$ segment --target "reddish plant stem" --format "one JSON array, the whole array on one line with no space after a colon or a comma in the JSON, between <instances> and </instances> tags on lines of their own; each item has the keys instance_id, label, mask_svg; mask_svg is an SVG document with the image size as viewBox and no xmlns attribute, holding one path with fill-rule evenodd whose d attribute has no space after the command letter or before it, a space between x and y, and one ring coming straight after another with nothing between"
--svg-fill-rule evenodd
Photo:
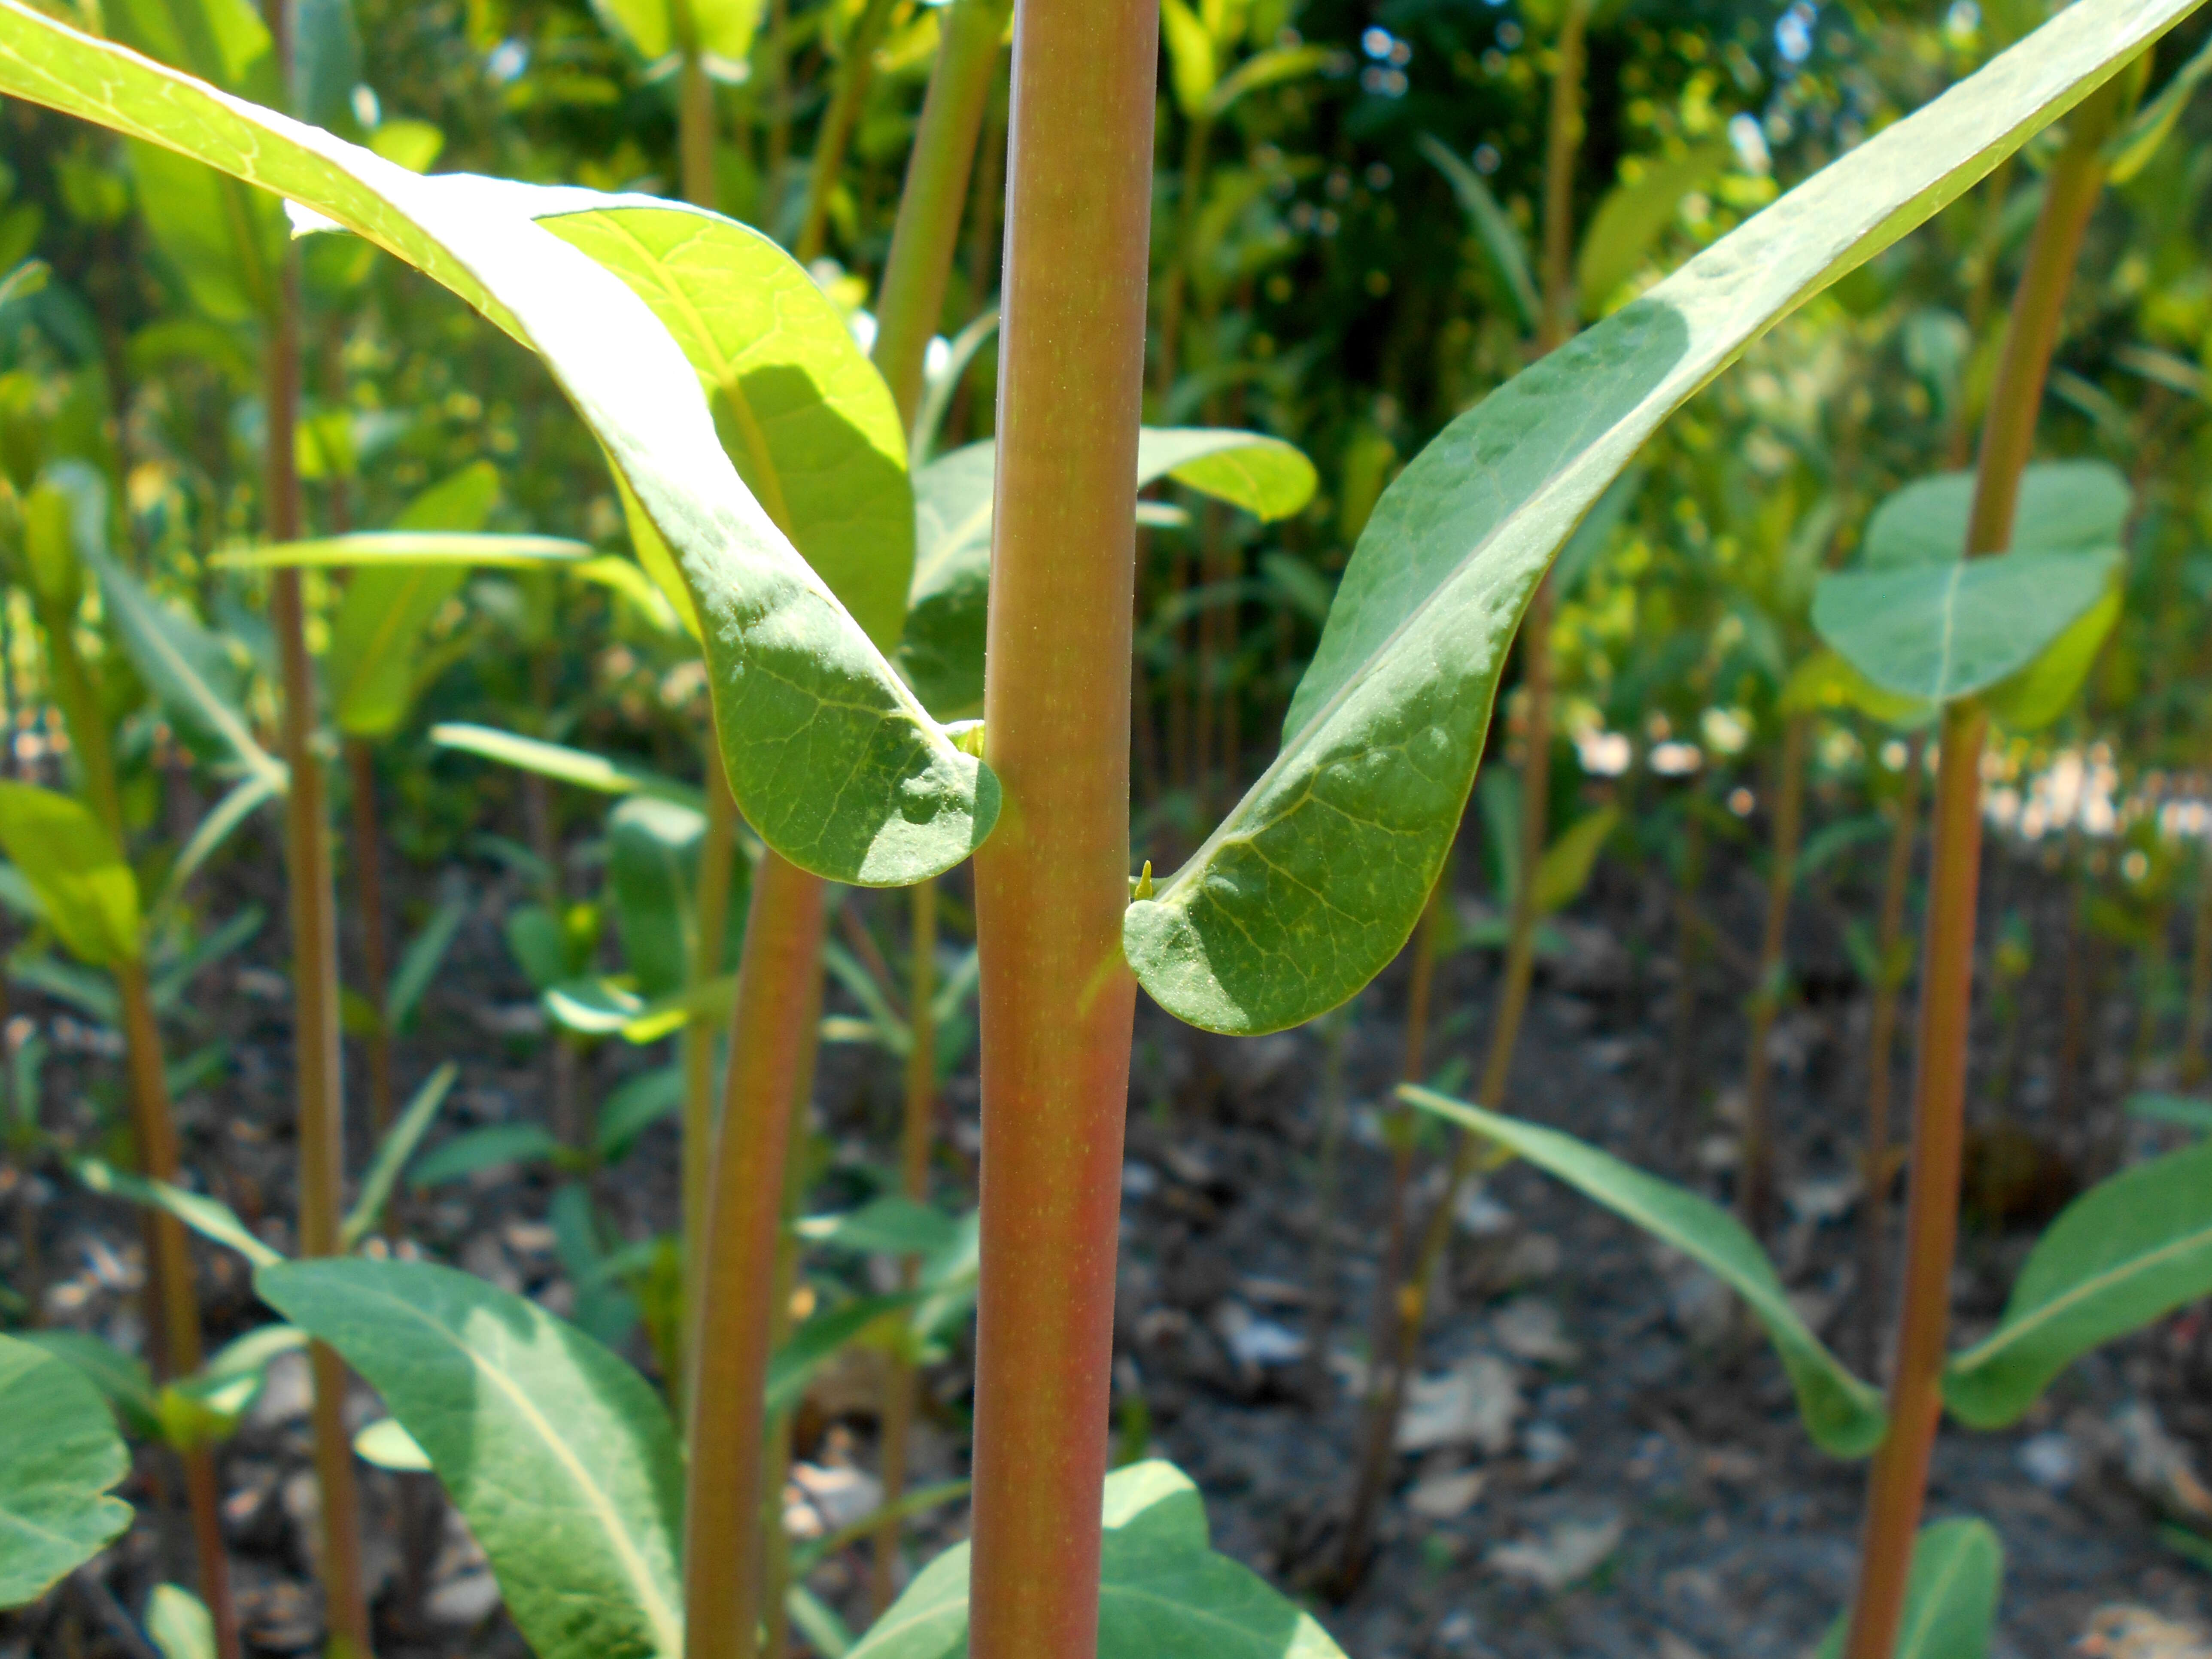
<instances>
[{"instance_id":1,"label":"reddish plant stem","mask_svg":"<svg viewBox=\"0 0 2212 1659\"><path fill-rule=\"evenodd\" d=\"M1880 969L1868 1042L1869 1068L1862 1215L1862 1363L1870 1373L1879 1367L1879 1322L1887 1311L1888 1198L1893 1172L1890 1166L1891 1108L1893 1093L1895 1034L1905 976L1900 958L1911 866L1917 838L1925 738L1916 732L1908 743L1887 857L1877 932Z\"/></svg>"},{"instance_id":2,"label":"reddish plant stem","mask_svg":"<svg viewBox=\"0 0 2212 1659\"><path fill-rule=\"evenodd\" d=\"M975 859L981 971L983 1158L969 1646L975 1659L1091 1659L1096 1645L1121 1170L1135 987L1120 946L1128 889L1129 726L1136 458L1144 362L1158 10L1146 0L1019 0L1016 27L999 455L988 630L985 754L1004 791L999 827Z\"/></svg>"},{"instance_id":3,"label":"reddish plant stem","mask_svg":"<svg viewBox=\"0 0 2212 1659\"><path fill-rule=\"evenodd\" d=\"M393 1115L392 1036L389 1022L389 971L374 748L359 738L348 738L343 745L351 785L356 895L359 910L363 991L377 1018L366 1045L371 1125L380 1138L390 1128Z\"/></svg>"},{"instance_id":4,"label":"reddish plant stem","mask_svg":"<svg viewBox=\"0 0 2212 1659\"><path fill-rule=\"evenodd\" d=\"M766 850L753 873L720 1126L716 1130L702 1261L695 1273L686 1401L689 1422L685 1540L686 1653L690 1659L752 1659L763 1613L763 1495L767 1463L762 1402L773 1336L778 1254L793 1107L811 1070L817 1022L811 1018L824 925L824 882Z\"/></svg>"},{"instance_id":5,"label":"reddish plant stem","mask_svg":"<svg viewBox=\"0 0 2212 1659\"><path fill-rule=\"evenodd\" d=\"M2200 855L2193 922L2184 1042L2179 1064L2179 1079L2185 1086L2196 1086L2206 1074L2206 1035L2209 1016L2212 1016L2212 849Z\"/></svg>"},{"instance_id":6,"label":"reddish plant stem","mask_svg":"<svg viewBox=\"0 0 2212 1659\"><path fill-rule=\"evenodd\" d=\"M1787 923L1802 827L1805 773L1811 726L1809 715L1789 715L1778 761L1765 918L1752 1005L1746 1080L1741 1206L1746 1224L1757 1238L1770 1236L1775 1218L1776 1162L1770 1111L1772 1070L1769 1040L1785 990Z\"/></svg>"},{"instance_id":7,"label":"reddish plant stem","mask_svg":"<svg viewBox=\"0 0 2212 1659\"><path fill-rule=\"evenodd\" d=\"M1988 714L1971 698L1945 710L1931 831L1934 851L1926 929L1906 1235L1907 1268L1890 1402L1891 1427L1870 1471L1862 1567L1845 1645L1845 1659L1891 1659L1896 1645L1938 1420L1959 1210L1981 837L1980 765ZM2016 295L1984 428L1966 555L1985 556L2010 547L2021 478L2030 456L2048 368L2083 235L2104 180L2103 146L2118 116L2131 76L2121 75L2091 94L2073 116L2067 141L2052 167Z\"/></svg>"}]
</instances>

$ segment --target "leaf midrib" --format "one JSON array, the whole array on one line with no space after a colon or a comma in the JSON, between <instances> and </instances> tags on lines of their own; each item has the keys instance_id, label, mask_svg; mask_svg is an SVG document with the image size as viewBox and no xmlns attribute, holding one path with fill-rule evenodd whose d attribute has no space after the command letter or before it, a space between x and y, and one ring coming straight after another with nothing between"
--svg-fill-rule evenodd
<instances>
[{"instance_id":1,"label":"leaf midrib","mask_svg":"<svg viewBox=\"0 0 2212 1659\"><path fill-rule=\"evenodd\" d=\"M1981 1343L1955 1357L1948 1369L1960 1377L1983 1369L2003 1357L2006 1352L2087 1299L2118 1283L2154 1268L2174 1256L2212 1244L2212 1223L2206 1223L2187 1235L2102 1270L2028 1310L2016 1322L2009 1320Z\"/></svg>"},{"instance_id":2,"label":"leaf midrib","mask_svg":"<svg viewBox=\"0 0 2212 1659\"><path fill-rule=\"evenodd\" d=\"M434 1333L512 1402L586 1496L590 1510L599 1516L653 1630L661 1652L673 1656L682 1651L682 1623L662 1595L611 1498L591 1477L530 1398L447 1327L416 1305L377 1286L359 1292L401 1311Z\"/></svg>"}]
</instances>

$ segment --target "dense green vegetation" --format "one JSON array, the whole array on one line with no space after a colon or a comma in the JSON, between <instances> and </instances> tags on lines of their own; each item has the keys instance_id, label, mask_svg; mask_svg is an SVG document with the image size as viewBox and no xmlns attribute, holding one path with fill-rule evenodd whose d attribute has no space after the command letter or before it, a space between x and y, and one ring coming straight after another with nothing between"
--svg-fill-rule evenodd
<instances>
[{"instance_id":1,"label":"dense green vegetation","mask_svg":"<svg viewBox=\"0 0 2212 1659\"><path fill-rule=\"evenodd\" d=\"M2204 630L2210 141L2191 99L2212 61L2191 0L1959 1L1942 12L1608 0L670 0L402 5L383 0L0 0L0 899L9 916L0 1096L13 1236L0 1288L0 1597L33 1640L84 1639L64 1584L135 1520L112 1492L140 1449L145 1514L179 1516L173 1577L110 1620L168 1656L241 1654L223 1452L279 1356L306 1352L322 1650L356 1659L404 1638L356 1465L404 1473L402 1547L459 1512L522 1641L540 1656L1318 1656L1370 1567L1438 1278L1471 1182L1521 1160L1711 1271L1771 1346L1811 1441L1870 1468L1857 1587L1822 1650L1858 1659L1987 1651L2004 1561L1982 1520L1923 1517L1936 1435L2019 1422L2076 1359L2212 1291L2212 1193L2202 1146L2142 1156L2081 1078L2112 976L2130 975L2131 1119L2202 1129L2212 974ZM1354 1455L1323 1571L1276 1587L1212 1547L1197 1487L1158 1458L1109 1456L1122 1153L1138 1000L1231 1041L1319 1023L1336 1095L1346 1027L1378 975L1403 996L1401 1087L1379 1118L1388 1172ZM1778 1266L1778 1025L1802 994L1790 921L1808 896L1848 911L1852 994L1871 1005L1856 1143L1860 1340L1847 1362L1803 1315ZM1626 1150L1565 1134L1515 1061L1534 980L1607 872L1671 897L1675 1071ZM210 968L246 952L285 966L295 1217L278 1224L179 1132L176 1102L241 1062L208 1036ZM1951 1340L1977 1006L1999 1031L1992 1135L2063 1169L2068 1188L1993 1328ZM454 1133L447 1106L471 1060L420 1037L489 868L529 893L500 919L544 1079L531 1112ZM542 1171L569 1296L558 1309L430 1256L410 1211L511 1167ZM874 1353L878 1505L797 1542L781 1506L808 1390L856 1349ZM104 1343L46 1296L56 1204L128 1206L143 1231L138 1339ZM895 1132L835 1171L810 1105L822 1041L873 1047L901 1096ZM2065 977L2058 1123L2014 1124L2024 982L2040 953ZM1717 953L1744 983L1740 1086L1696 1074L1700 972ZM970 1479L908 1486L923 1378L951 1371ZM83 1102L46 1098L40 1020L67 1018L103 1061ZM1984 846L2066 894L2063 941L1990 897ZM1495 997L1477 1018L1437 1009L1439 963L1491 952ZM213 1343L201 1287L247 1272L265 1320ZM222 899L262 848L282 849L283 921ZM1763 931L1739 940L1710 911L1717 866L1760 886ZM918 1563L908 1523L966 1501L973 1538ZM866 1594L833 1608L808 1583L824 1559L866 1550ZM981 1075L977 1141L946 1146L945 1090ZM389 1416L348 1421L349 1374Z\"/></svg>"}]
</instances>

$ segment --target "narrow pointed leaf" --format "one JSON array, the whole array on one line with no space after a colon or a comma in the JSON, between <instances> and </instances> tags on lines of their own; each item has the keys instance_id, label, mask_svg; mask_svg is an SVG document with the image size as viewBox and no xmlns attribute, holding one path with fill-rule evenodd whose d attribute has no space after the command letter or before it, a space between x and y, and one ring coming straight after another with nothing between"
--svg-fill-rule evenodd
<instances>
[{"instance_id":1,"label":"narrow pointed leaf","mask_svg":"<svg viewBox=\"0 0 2212 1659\"><path fill-rule=\"evenodd\" d=\"M380 1144L341 1231L341 1250L350 1250L376 1228L401 1171L408 1164L459 1075L459 1067L450 1061L440 1066L420 1088Z\"/></svg>"},{"instance_id":2,"label":"narrow pointed leaf","mask_svg":"<svg viewBox=\"0 0 2212 1659\"><path fill-rule=\"evenodd\" d=\"M1479 173L1434 136L1424 132L1417 142L1421 153L1443 173L1469 217L1499 286L1514 306L1517 322L1525 333L1534 334L1541 313L1541 303L1530 268L1525 240L1520 230L1496 199Z\"/></svg>"},{"instance_id":3,"label":"narrow pointed leaf","mask_svg":"<svg viewBox=\"0 0 2212 1659\"><path fill-rule=\"evenodd\" d=\"M388 531L363 532L265 546L217 555L208 562L219 568L356 568L389 566L457 566L467 568L534 568L587 562L592 555L587 544L566 538L547 536L430 532Z\"/></svg>"},{"instance_id":4,"label":"narrow pointed leaf","mask_svg":"<svg viewBox=\"0 0 2212 1659\"><path fill-rule=\"evenodd\" d=\"M553 1158L562 1149L561 1143L544 1126L530 1123L489 1125L459 1135L422 1157L408 1172L409 1184L418 1190L465 1178L477 1172L510 1164Z\"/></svg>"},{"instance_id":5,"label":"narrow pointed leaf","mask_svg":"<svg viewBox=\"0 0 2212 1659\"><path fill-rule=\"evenodd\" d=\"M1535 874L1534 896L1538 915L1550 915L1575 901L1587 886L1595 868L1597 856L1618 821L1619 808L1608 805L1584 816L1547 848Z\"/></svg>"},{"instance_id":6,"label":"narrow pointed leaf","mask_svg":"<svg viewBox=\"0 0 2212 1659\"><path fill-rule=\"evenodd\" d=\"M383 1013L392 1030L405 1031L468 913L466 902L455 899L441 907L422 930L406 946L391 977Z\"/></svg>"},{"instance_id":7,"label":"narrow pointed leaf","mask_svg":"<svg viewBox=\"0 0 2212 1659\"><path fill-rule=\"evenodd\" d=\"M1417 1086L1404 1085L1401 1098L1498 1144L1705 1267L1740 1295L1766 1332L1790 1379L1802 1418L1814 1441L1834 1456L1857 1457L1872 1451L1884 1437L1887 1422L1880 1392L1856 1376L1822 1344L1792 1306L1770 1259L1737 1220L1706 1200L1559 1132L1492 1113Z\"/></svg>"},{"instance_id":8,"label":"narrow pointed leaf","mask_svg":"<svg viewBox=\"0 0 2212 1659\"><path fill-rule=\"evenodd\" d=\"M199 822L172 864L155 906L156 917L180 899L191 878L259 807L277 796L283 778L256 771L232 787Z\"/></svg>"},{"instance_id":9,"label":"narrow pointed leaf","mask_svg":"<svg viewBox=\"0 0 2212 1659\"><path fill-rule=\"evenodd\" d=\"M1318 1623L1249 1569L1212 1549L1202 1500L1189 1478L1164 1461L1150 1461L1112 1473L1105 1482L1097 1654L1100 1659L1340 1659L1342 1650ZM853 1650L849 1659L954 1659L967 1653L969 1546L963 1543L933 1559Z\"/></svg>"},{"instance_id":10,"label":"narrow pointed leaf","mask_svg":"<svg viewBox=\"0 0 2212 1659\"><path fill-rule=\"evenodd\" d=\"M837 1352L872 1328L916 1304L921 1293L910 1291L860 1298L807 1319L771 1357L763 1394L764 1409L773 1415L798 1405L810 1380Z\"/></svg>"},{"instance_id":11,"label":"narrow pointed leaf","mask_svg":"<svg viewBox=\"0 0 2212 1659\"><path fill-rule=\"evenodd\" d=\"M1944 1397L1953 1414L1973 1428L1997 1428L2019 1420L2064 1367L2090 1351L2212 1291L2212 1142L2205 1142L2136 1166L2096 1186L2073 1201L2039 1239L2021 1269L1998 1328L1981 1342L1954 1357L1944 1372Z\"/></svg>"},{"instance_id":12,"label":"narrow pointed leaf","mask_svg":"<svg viewBox=\"0 0 2212 1659\"><path fill-rule=\"evenodd\" d=\"M605 1659L605 1656L678 1656L683 1644L678 1548L683 1476L680 1449L663 1406L641 1376L597 1342L529 1302L454 1270L424 1263L327 1259L263 1269L255 1279L261 1297L339 1352L383 1397L393 1417L419 1444L489 1561L517 1627L539 1659Z\"/></svg>"},{"instance_id":13,"label":"narrow pointed leaf","mask_svg":"<svg viewBox=\"0 0 2212 1659\"><path fill-rule=\"evenodd\" d=\"M725 761L738 802L762 838L802 866L829 878L867 884L906 884L957 864L988 834L998 811L996 781L932 720L859 625L745 488L723 451L696 373L651 310L613 273L514 211L508 186L458 175L421 178L356 146L234 99L52 21L15 0L0 0L0 90L181 151L355 231L441 283L541 354L677 556L702 623Z\"/></svg>"},{"instance_id":14,"label":"narrow pointed leaf","mask_svg":"<svg viewBox=\"0 0 2212 1659\"><path fill-rule=\"evenodd\" d=\"M1283 751L1188 863L1125 916L1126 955L1154 1000L1184 1020L1221 1031L1255 1034L1299 1024L1344 1001L1395 956L1416 922L1464 807L1508 648L1535 586L1575 526L1655 429L1777 319L1940 210L2188 11L2191 0L2082 0L2017 48L1817 174L1620 311L1523 372L1449 427L1385 491L1347 568L1316 654L1291 705Z\"/></svg>"},{"instance_id":15,"label":"narrow pointed leaf","mask_svg":"<svg viewBox=\"0 0 2212 1659\"><path fill-rule=\"evenodd\" d=\"M703 811L704 798L699 788L637 765L570 747L484 726L463 723L446 723L432 727L429 736L434 744L474 754L580 787L612 795L637 794Z\"/></svg>"},{"instance_id":16,"label":"narrow pointed leaf","mask_svg":"<svg viewBox=\"0 0 2212 1659\"><path fill-rule=\"evenodd\" d=\"M1729 163L1732 148L1723 142L1696 148L1680 157L1655 163L1637 180L1618 184L1602 198L1584 234L1577 257L1576 281L1584 313L1597 315L1609 298L1635 274L1655 244L1674 222L1683 198L1705 185Z\"/></svg>"},{"instance_id":17,"label":"narrow pointed leaf","mask_svg":"<svg viewBox=\"0 0 2212 1659\"><path fill-rule=\"evenodd\" d=\"M106 1493L129 1473L129 1459L101 1393L66 1360L22 1341L0 1336L0 1419L9 1429L0 1438L0 1609L37 1600L52 1583L93 1556L131 1522L131 1508Z\"/></svg>"},{"instance_id":18,"label":"narrow pointed leaf","mask_svg":"<svg viewBox=\"0 0 2212 1659\"><path fill-rule=\"evenodd\" d=\"M1820 636L1864 678L1883 691L1939 705L1983 691L2028 670L2106 599L2119 566L2119 555L2111 552L2022 553L1825 576L1815 590L1812 619Z\"/></svg>"},{"instance_id":19,"label":"narrow pointed leaf","mask_svg":"<svg viewBox=\"0 0 2212 1659\"><path fill-rule=\"evenodd\" d=\"M256 1267L283 1261L283 1255L253 1233L229 1206L209 1195L190 1192L170 1183L126 1173L97 1158L83 1158L74 1165L75 1173L87 1188L100 1194L166 1212L208 1240L236 1251Z\"/></svg>"},{"instance_id":20,"label":"narrow pointed leaf","mask_svg":"<svg viewBox=\"0 0 2212 1659\"><path fill-rule=\"evenodd\" d=\"M105 967L137 959L143 951L137 880L105 827L89 809L74 798L33 785L0 781L0 846L34 891L47 918L68 949L87 964Z\"/></svg>"},{"instance_id":21,"label":"narrow pointed leaf","mask_svg":"<svg viewBox=\"0 0 2212 1659\"><path fill-rule=\"evenodd\" d=\"M921 470L914 483L918 547L899 655L899 664L929 708L941 719L965 718L980 711L994 502L995 446L988 440L963 447ZM1166 477L1271 521L1300 511L1311 498L1318 479L1310 462L1291 445L1255 433L1205 428L1146 428L1139 433L1138 488Z\"/></svg>"},{"instance_id":22,"label":"narrow pointed leaf","mask_svg":"<svg viewBox=\"0 0 2212 1659\"><path fill-rule=\"evenodd\" d=\"M2003 1572L2003 1547L1994 1529L1977 1517L1938 1522L1924 1528L1915 1541L1894 1659L1984 1659L1990 1650ZM1841 1659L1848 1636L1848 1612L1830 1626L1816 1659Z\"/></svg>"}]
</instances>

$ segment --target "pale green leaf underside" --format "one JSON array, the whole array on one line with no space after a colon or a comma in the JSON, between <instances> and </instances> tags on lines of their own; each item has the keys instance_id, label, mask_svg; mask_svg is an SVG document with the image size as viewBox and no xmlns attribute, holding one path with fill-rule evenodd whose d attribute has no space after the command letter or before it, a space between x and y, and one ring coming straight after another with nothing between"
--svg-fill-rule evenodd
<instances>
[{"instance_id":1,"label":"pale green leaf underside","mask_svg":"<svg viewBox=\"0 0 2212 1659\"><path fill-rule=\"evenodd\" d=\"M1939 210L2190 9L2194 0L2081 0L2024 44L1798 187L1621 311L1525 371L1448 428L1385 491L1348 567L1312 665L1291 703L1283 751L1188 863L1125 915L1124 951L1150 994L1181 1018L1215 1030L1254 1034L1294 1025L1344 1001L1389 962L1411 933L1453 836L1471 784L1506 652L1536 584L1578 520L1656 428L1780 316Z\"/></svg>"},{"instance_id":2,"label":"pale green leaf underside","mask_svg":"<svg viewBox=\"0 0 2212 1659\"><path fill-rule=\"evenodd\" d=\"M517 1626L540 1659L674 1659L683 1646L678 1547L682 1483L681 1455L665 1410L643 1378L599 1344L532 1304L455 1270L423 1263L328 1259L263 1268L255 1277L262 1297L335 1349L381 1394L393 1417L422 1448L489 1560Z\"/></svg>"},{"instance_id":3,"label":"pale green leaf underside","mask_svg":"<svg viewBox=\"0 0 2212 1659\"><path fill-rule=\"evenodd\" d=\"M1165 1462L1153 1460L1121 1470L1107 1478L1103 1501L1104 1524L1097 1653L1100 1659L1341 1659L1342 1651L1316 1621L1244 1567L1211 1549L1202 1501L1189 1479ZM964 1542L936 1558L852 1650L849 1659L951 1659L967 1653L969 1547Z\"/></svg>"},{"instance_id":4,"label":"pale green leaf underside","mask_svg":"<svg viewBox=\"0 0 2212 1659\"><path fill-rule=\"evenodd\" d=\"M1990 1647L2002 1579L2004 1550L1994 1529L1977 1517L1936 1522L1923 1528L1916 1540L1905 1590L1905 1607L1894 1653L1895 1659L1985 1659ZM1832 1625L1818 1652L1817 1659L1841 1659L1848 1634L1848 1612Z\"/></svg>"},{"instance_id":5,"label":"pale green leaf underside","mask_svg":"<svg viewBox=\"0 0 2212 1659\"><path fill-rule=\"evenodd\" d=\"M2026 552L1826 575L1815 589L1812 616L1816 631L1858 672L1881 690L1923 702L1944 703L1989 689L2031 666L2109 592L2119 555L2106 552Z\"/></svg>"},{"instance_id":6,"label":"pale green leaf underside","mask_svg":"<svg viewBox=\"0 0 2212 1659\"><path fill-rule=\"evenodd\" d=\"M1409 1085L1399 1091L1407 1101L1497 1143L1700 1263L1737 1292L1767 1333L1790 1379L1808 1432L1827 1452L1844 1458L1864 1455L1880 1443L1887 1425L1880 1392L1854 1376L1820 1341L1796 1312L1765 1251L1739 1222L1710 1201L1561 1133L1487 1111Z\"/></svg>"},{"instance_id":7,"label":"pale green leaf underside","mask_svg":"<svg viewBox=\"0 0 2212 1659\"><path fill-rule=\"evenodd\" d=\"M132 1514L127 1504L105 1494L129 1472L129 1461L108 1406L100 1391L68 1361L30 1344L0 1336L0 1418L9 1431L0 1437L0 1609L36 1600L52 1583L90 1558L129 1524Z\"/></svg>"},{"instance_id":8,"label":"pale green leaf underside","mask_svg":"<svg viewBox=\"0 0 2212 1659\"><path fill-rule=\"evenodd\" d=\"M971 717L981 713L994 502L995 446L988 440L965 447L921 470L914 482L917 550L897 660L925 705L942 720ZM1259 434L1211 428L1145 428L1139 434L1138 483L1139 489L1164 477L1271 521L1302 510L1313 494L1318 480L1311 463L1291 445Z\"/></svg>"},{"instance_id":9,"label":"pale green leaf underside","mask_svg":"<svg viewBox=\"0 0 2212 1659\"><path fill-rule=\"evenodd\" d=\"M2021 1270L1996 1331L1950 1360L1943 1381L1945 1401L1954 1415L1973 1428L2000 1428L2019 1420L2064 1367L2088 1352L2212 1291L2212 1141L2154 1159L2108 1179L2073 1201L2038 1242Z\"/></svg>"},{"instance_id":10,"label":"pale green leaf underside","mask_svg":"<svg viewBox=\"0 0 2212 1659\"><path fill-rule=\"evenodd\" d=\"M489 568L527 568L586 561L592 550L581 542L547 536L434 532L390 531L361 532L217 554L208 562L215 567L245 568L448 566Z\"/></svg>"},{"instance_id":11,"label":"pale green leaf underside","mask_svg":"<svg viewBox=\"0 0 2212 1659\"><path fill-rule=\"evenodd\" d=\"M2022 473L2010 552L2082 552L2118 544L2131 507L2131 492L2124 476L2105 461L2075 459L2033 464ZM1954 472L1914 480L1885 499L1869 520L1858 563L1865 570L1950 562L1963 557L1975 485L1973 472Z\"/></svg>"},{"instance_id":12,"label":"pale green leaf underside","mask_svg":"<svg viewBox=\"0 0 2212 1659\"><path fill-rule=\"evenodd\" d=\"M622 280L556 236L517 216L503 185L459 176L420 178L360 148L224 94L118 47L85 37L11 0L0 0L0 90L179 150L355 230L441 283L539 351L680 562L701 620L724 753L735 798L762 838L801 866L829 878L869 884L908 884L958 863L988 833L998 810L996 781L939 730L864 633L744 487L722 449L696 375L672 337Z\"/></svg>"}]
</instances>

